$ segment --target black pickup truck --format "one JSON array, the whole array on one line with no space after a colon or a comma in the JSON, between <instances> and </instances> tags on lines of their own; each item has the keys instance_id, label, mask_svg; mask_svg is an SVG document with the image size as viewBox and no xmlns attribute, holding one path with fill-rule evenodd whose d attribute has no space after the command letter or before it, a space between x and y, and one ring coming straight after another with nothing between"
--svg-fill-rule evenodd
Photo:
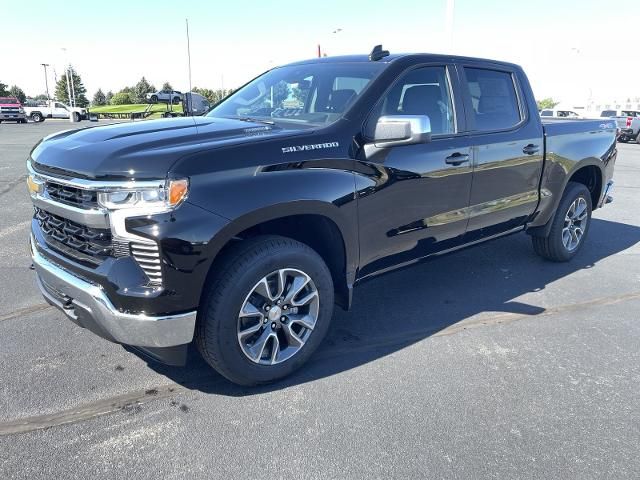
<instances>
[{"instance_id":1,"label":"black pickup truck","mask_svg":"<svg viewBox=\"0 0 640 480\"><path fill-rule=\"evenodd\" d=\"M496 61L429 54L390 54L377 46L370 55L315 59L274 68L246 84L203 116L110 125L63 132L47 137L32 150L28 164L28 186L34 206L30 246L39 286L48 303L58 307L74 322L111 341L130 345L163 362L181 364L189 344L196 344L207 363L233 382L248 385L273 381L299 368L320 344L330 325L334 304L349 309L353 287L364 279L438 255L516 232L528 232L537 253L553 261L568 261L580 250L588 233L592 210L609 202L616 154L616 124L609 120L559 120L542 123L526 76L520 66Z\"/></svg>"}]
</instances>

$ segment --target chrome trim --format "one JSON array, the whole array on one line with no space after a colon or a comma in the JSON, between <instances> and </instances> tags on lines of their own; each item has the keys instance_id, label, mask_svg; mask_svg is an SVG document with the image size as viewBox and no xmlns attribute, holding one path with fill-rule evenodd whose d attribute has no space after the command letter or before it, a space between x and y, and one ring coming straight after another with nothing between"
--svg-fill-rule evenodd
<instances>
[{"instance_id":1,"label":"chrome trim","mask_svg":"<svg viewBox=\"0 0 640 480\"><path fill-rule=\"evenodd\" d=\"M186 344L193 340L197 311L173 315L151 316L143 314L131 314L118 311L113 305L102 288L77 277L51 262L39 253L33 235L31 235L31 256L37 275L37 282L42 294L49 303L64 312L75 324L83 317L91 317L115 342L144 347L166 347Z\"/></svg>"},{"instance_id":2,"label":"chrome trim","mask_svg":"<svg viewBox=\"0 0 640 480\"><path fill-rule=\"evenodd\" d=\"M53 200L40 194L31 197L33 205L50 213L63 217L80 224L95 228L110 229L110 222L107 210L97 209L84 209L61 203Z\"/></svg>"},{"instance_id":3,"label":"chrome trim","mask_svg":"<svg viewBox=\"0 0 640 480\"><path fill-rule=\"evenodd\" d=\"M166 183L164 179L160 180L154 180L138 181L134 180L122 181L109 181L91 180L76 178L68 178L52 176L35 171L32 166L30 160L27 160L27 169L30 174L52 182L81 189L90 190L99 190L103 191L138 188L164 188Z\"/></svg>"}]
</instances>

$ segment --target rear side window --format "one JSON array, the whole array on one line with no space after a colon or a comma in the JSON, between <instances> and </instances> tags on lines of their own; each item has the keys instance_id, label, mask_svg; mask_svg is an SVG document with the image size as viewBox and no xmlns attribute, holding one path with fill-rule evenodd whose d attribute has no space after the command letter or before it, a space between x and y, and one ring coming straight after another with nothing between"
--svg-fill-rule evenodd
<instances>
[{"instance_id":1,"label":"rear side window","mask_svg":"<svg viewBox=\"0 0 640 480\"><path fill-rule=\"evenodd\" d=\"M602 111L600 116L603 117L613 117L617 115L617 112L614 110L606 110Z\"/></svg>"},{"instance_id":2,"label":"rear side window","mask_svg":"<svg viewBox=\"0 0 640 480\"><path fill-rule=\"evenodd\" d=\"M542 116L553 116L553 111L549 110L542 110L540 114Z\"/></svg>"},{"instance_id":3,"label":"rear side window","mask_svg":"<svg viewBox=\"0 0 640 480\"><path fill-rule=\"evenodd\" d=\"M471 98L476 130L485 131L505 129L513 127L519 123L522 118L512 74L508 72L465 67L468 92Z\"/></svg>"}]
</instances>

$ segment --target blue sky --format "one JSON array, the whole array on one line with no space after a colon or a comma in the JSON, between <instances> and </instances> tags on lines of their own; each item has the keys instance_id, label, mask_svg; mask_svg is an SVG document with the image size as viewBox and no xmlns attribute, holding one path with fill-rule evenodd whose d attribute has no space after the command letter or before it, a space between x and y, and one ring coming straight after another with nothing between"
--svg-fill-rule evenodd
<instances>
[{"instance_id":1,"label":"blue sky","mask_svg":"<svg viewBox=\"0 0 640 480\"><path fill-rule=\"evenodd\" d=\"M447 0L345 1L196 1L30 1L0 0L0 7L16 21L3 23L3 55L0 79L3 83L18 84L29 94L41 93L45 89L41 62L49 63L60 73L66 58L61 48L67 47L67 58L81 74L91 96L97 88L115 90L134 83L143 75L158 86L169 80L176 89L188 89L184 18L190 18L193 84L202 87L234 87L273 65L315 56L318 42L329 55L368 52L374 44L381 43L392 51L420 51L481 56L517 62L526 68L538 97L551 96L568 101L579 101L571 97L617 97L640 96L640 84L631 81L640 77L640 65L635 54L627 60L618 47L625 32L637 32L640 14L629 14L601 0L540 0L533 2L497 0L455 0L453 43L445 34L445 12ZM8 39L19 37L21 41L8 43Z\"/></svg>"}]
</instances>

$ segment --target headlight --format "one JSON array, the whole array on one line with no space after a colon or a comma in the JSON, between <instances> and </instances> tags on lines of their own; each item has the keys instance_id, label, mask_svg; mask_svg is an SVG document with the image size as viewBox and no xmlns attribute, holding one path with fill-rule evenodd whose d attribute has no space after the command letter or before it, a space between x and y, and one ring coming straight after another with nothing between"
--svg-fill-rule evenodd
<instances>
[{"instance_id":1,"label":"headlight","mask_svg":"<svg viewBox=\"0 0 640 480\"><path fill-rule=\"evenodd\" d=\"M170 210L178 206L187 197L188 191L188 179L180 179L178 180L169 180L164 187L148 188L135 189L137 188L108 191L98 193L98 203L102 206L110 210L124 209L129 208L147 208L155 210L158 208L163 209Z\"/></svg>"}]
</instances>

